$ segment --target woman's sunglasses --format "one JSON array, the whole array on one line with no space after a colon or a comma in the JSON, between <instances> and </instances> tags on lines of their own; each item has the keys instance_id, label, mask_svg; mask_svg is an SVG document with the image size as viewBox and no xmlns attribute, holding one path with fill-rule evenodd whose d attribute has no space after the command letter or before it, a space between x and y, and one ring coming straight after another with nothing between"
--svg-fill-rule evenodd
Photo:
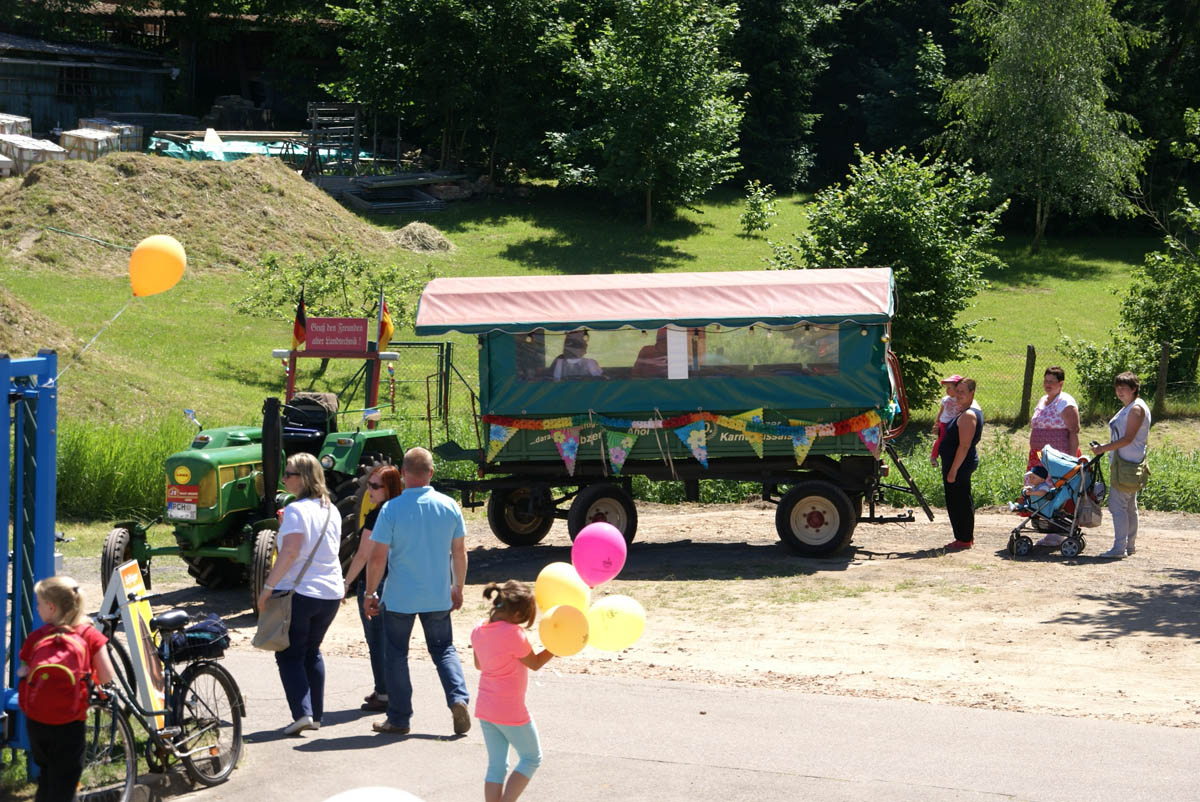
<instances>
[{"instance_id":1,"label":"woman's sunglasses","mask_svg":"<svg viewBox=\"0 0 1200 802\"><path fill-rule=\"evenodd\" d=\"M288 478L297 476L301 476L299 472L289 471L284 471L282 475L284 478Z\"/></svg>"},{"instance_id":2,"label":"woman's sunglasses","mask_svg":"<svg viewBox=\"0 0 1200 802\"><path fill-rule=\"evenodd\" d=\"M368 481L368 487L371 489L384 489L384 484L372 481Z\"/></svg>"}]
</instances>

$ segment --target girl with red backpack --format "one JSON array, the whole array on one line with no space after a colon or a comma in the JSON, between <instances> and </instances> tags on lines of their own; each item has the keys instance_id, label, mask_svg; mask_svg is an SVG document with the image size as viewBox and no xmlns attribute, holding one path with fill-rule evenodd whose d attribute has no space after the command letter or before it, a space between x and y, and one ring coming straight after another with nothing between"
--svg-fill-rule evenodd
<instances>
[{"instance_id":1,"label":"girl with red backpack","mask_svg":"<svg viewBox=\"0 0 1200 802\"><path fill-rule=\"evenodd\" d=\"M103 684L112 680L113 669L105 647L107 640L83 615L83 602L78 583L69 577L55 576L38 582L34 587L38 616L46 623L26 637L19 654L19 705L25 715L31 755L39 770L39 782L35 802L72 802L82 773L85 747L85 723L88 707L89 679Z\"/></svg>"}]
</instances>

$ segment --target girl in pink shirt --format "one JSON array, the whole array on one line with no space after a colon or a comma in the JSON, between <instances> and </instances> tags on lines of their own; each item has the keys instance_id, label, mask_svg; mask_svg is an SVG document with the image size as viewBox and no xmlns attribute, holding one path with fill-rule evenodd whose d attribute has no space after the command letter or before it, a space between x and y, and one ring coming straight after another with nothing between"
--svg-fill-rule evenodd
<instances>
[{"instance_id":1,"label":"girl in pink shirt","mask_svg":"<svg viewBox=\"0 0 1200 802\"><path fill-rule=\"evenodd\" d=\"M529 669L538 670L553 656L548 650L534 652L522 628L531 628L536 616L536 604L532 586L510 579L503 586L490 582L483 591L484 598L492 601L492 612L487 620L479 623L472 631L471 638L475 667L481 671L475 714L479 720L489 759L484 791L485 802L514 802L524 790L542 760L537 728L524 705ZM519 761L505 783L509 745L516 750Z\"/></svg>"}]
</instances>

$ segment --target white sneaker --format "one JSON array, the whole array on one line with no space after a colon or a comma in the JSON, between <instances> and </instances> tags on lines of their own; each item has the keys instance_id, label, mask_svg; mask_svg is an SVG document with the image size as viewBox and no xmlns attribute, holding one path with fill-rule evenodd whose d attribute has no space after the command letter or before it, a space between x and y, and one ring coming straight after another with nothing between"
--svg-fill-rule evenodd
<instances>
[{"instance_id":1,"label":"white sneaker","mask_svg":"<svg viewBox=\"0 0 1200 802\"><path fill-rule=\"evenodd\" d=\"M310 729L315 730L319 730L321 726L321 722L319 721L313 720Z\"/></svg>"},{"instance_id":2,"label":"white sneaker","mask_svg":"<svg viewBox=\"0 0 1200 802\"><path fill-rule=\"evenodd\" d=\"M319 725L312 720L311 716L306 715L297 719L289 725L282 729L285 735L294 735L306 730L312 729L314 730L319 728Z\"/></svg>"},{"instance_id":3,"label":"white sneaker","mask_svg":"<svg viewBox=\"0 0 1200 802\"><path fill-rule=\"evenodd\" d=\"M1105 552L1101 553L1097 556L1104 559L1122 559L1127 556L1127 552L1124 550L1119 550L1114 547Z\"/></svg>"}]
</instances>

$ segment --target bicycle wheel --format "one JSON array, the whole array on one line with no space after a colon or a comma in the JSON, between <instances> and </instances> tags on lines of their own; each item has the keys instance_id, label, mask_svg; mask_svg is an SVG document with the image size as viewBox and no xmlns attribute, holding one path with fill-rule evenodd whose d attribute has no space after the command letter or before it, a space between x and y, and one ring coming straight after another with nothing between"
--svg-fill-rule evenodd
<instances>
[{"instance_id":1,"label":"bicycle wheel","mask_svg":"<svg viewBox=\"0 0 1200 802\"><path fill-rule=\"evenodd\" d=\"M175 722L181 729L176 745L188 774L198 783L208 786L219 784L228 778L240 757L242 746L242 704L240 694L231 675L220 665L210 662L200 662L187 667L179 681L182 689L175 707Z\"/></svg>"},{"instance_id":2,"label":"bicycle wheel","mask_svg":"<svg viewBox=\"0 0 1200 802\"><path fill-rule=\"evenodd\" d=\"M136 696L137 689L136 678L132 662L127 647L116 638L116 633L114 632L108 637L107 648L114 670L116 682L122 687L124 691L132 696Z\"/></svg>"},{"instance_id":3,"label":"bicycle wheel","mask_svg":"<svg viewBox=\"0 0 1200 802\"><path fill-rule=\"evenodd\" d=\"M132 730L126 716L117 710L116 696L110 696L105 703L90 705L86 720L84 766L79 783L76 800L80 802L130 802L136 782L137 762L137 749Z\"/></svg>"}]
</instances>

